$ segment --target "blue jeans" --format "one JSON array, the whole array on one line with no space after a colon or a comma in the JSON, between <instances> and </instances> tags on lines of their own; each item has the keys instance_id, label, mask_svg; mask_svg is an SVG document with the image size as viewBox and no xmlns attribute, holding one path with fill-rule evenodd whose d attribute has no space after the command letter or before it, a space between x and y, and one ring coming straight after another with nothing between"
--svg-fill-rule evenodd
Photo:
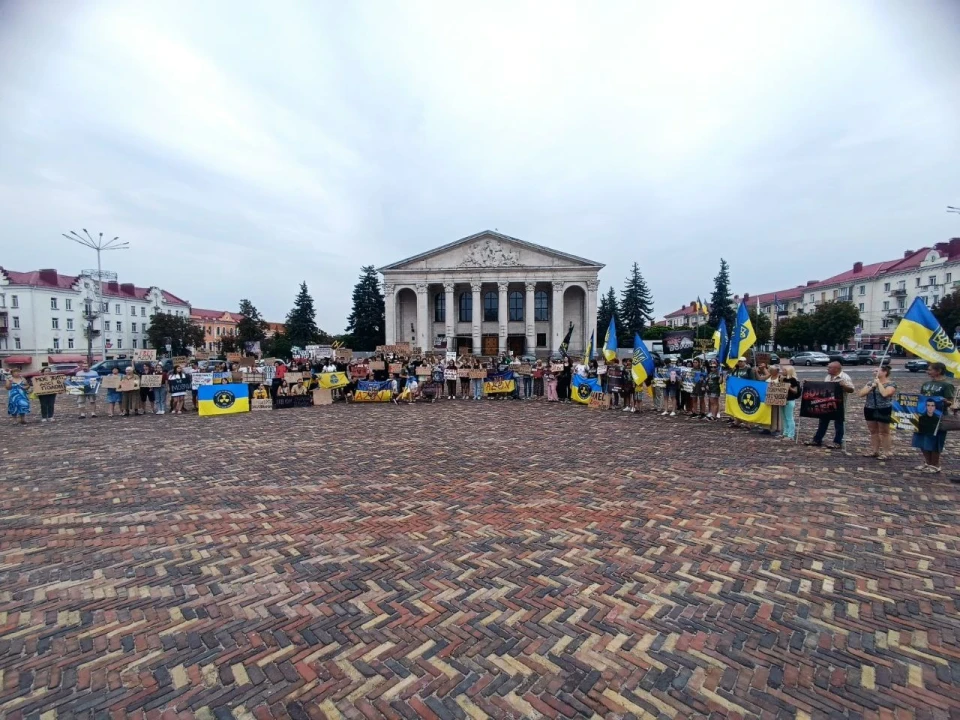
<instances>
[{"instance_id":1,"label":"blue jeans","mask_svg":"<svg viewBox=\"0 0 960 720\"><path fill-rule=\"evenodd\" d=\"M817 431L813 439L813 443L821 444L827 432L828 427L831 421L827 419L820 419ZM835 429L834 444L838 445L842 444L844 433L844 419L834 420Z\"/></svg>"},{"instance_id":2,"label":"blue jeans","mask_svg":"<svg viewBox=\"0 0 960 720\"><path fill-rule=\"evenodd\" d=\"M155 407L164 412L166 411L166 397L167 389L164 385L159 387L155 388Z\"/></svg>"},{"instance_id":3,"label":"blue jeans","mask_svg":"<svg viewBox=\"0 0 960 720\"><path fill-rule=\"evenodd\" d=\"M785 438L795 439L796 427L794 414L795 404L796 400L789 400L782 409L782 433Z\"/></svg>"},{"instance_id":4,"label":"blue jeans","mask_svg":"<svg viewBox=\"0 0 960 720\"><path fill-rule=\"evenodd\" d=\"M527 398L531 397L532 393L533 383L533 377L528 375L523 377L523 397Z\"/></svg>"},{"instance_id":5,"label":"blue jeans","mask_svg":"<svg viewBox=\"0 0 960 720\"><path fill-rule=\"evenodd\" d=\"M471 381L472 390L474 399L477 400L481 399L483 395L483 380L474 378Z\"/></svg>"}]
</instances>

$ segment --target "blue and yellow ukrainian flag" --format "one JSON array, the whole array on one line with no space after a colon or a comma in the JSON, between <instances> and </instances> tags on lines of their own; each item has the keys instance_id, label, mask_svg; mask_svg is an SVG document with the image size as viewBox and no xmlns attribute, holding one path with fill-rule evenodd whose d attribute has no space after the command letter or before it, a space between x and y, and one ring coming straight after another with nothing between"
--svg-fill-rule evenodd
<instances>
[{"instance_id":1,"label":"blue and yellow ukrainian flag","mask_svg":"<svg viewBox=\"0 0 960 720\"><path fill-rule=\"evenodd\" d=\"M489 374L483 383L483 392L488 395L514 392L517 386L515 374L511 371L497 374Z\"/></svg>"},{"instance_id":2,"label":"blue and yellow ukrainian flag","mask_svg":"<svg viewBox=\"0 0 960 720\"><path fill-rule=\"evenodd\" d=\"M633 360L631 371L635 385L639 388L648 378L653 376L655 367L652 356L640 337L639 333L635 333Z\"/></svg>"},{"instance_id":3,"label":"blue and yellow ukrainian flag","mask_svg":"<svg viewBox=\"0 0 960 720\"><path fill-rule=\"evenodd\" d=\"M387 381L378 382L376 381L358 381L356 390L353 397L353 402L390 402L393 396L392 385L392 381Z\"/></svg>"},{"instance_id":4,"label":"blue and yellow ukrainian flag","mask_svg":"<svg viewBox=\"0 0 960 720\"><path fill-rule=\"evenodd\" d=\"M232 414L250 412L248 385L239 383L217 385L199 385L197 398L199 415L206 416Z\"/></svg>"},{"instance_id":5,"label":"blue and yellow ukrainian flag","mask_svg":"<svg viewBox=\"0 0 960 720\"><path fill-rule=\"evenodd\" d=\"M589 365L589 363L592 358L594 342L594 332L591 332L590 339L586 347L582 363L584 365Z\"/></svg>"},{"instance_id":6,"label":"blue and yellow ukrainian flag","mask_svg":"<svg viewBox=\"0 0 960 720\"><path fill-rule=\"evenodd\" d=\"M765 403L767 385L766 381L740 379L735 377L728 377L726 381L725 412L733 418L747 422L762 424L769 424L771 420L771 407Z\"/></svg>"},{"instance_id":7,"label":"blue and yellow ukrainian flag","mask_svg":"<svg viewBox=\"0 0 960 720\"><path fill-rule=\"evenodd\" d=\"M696 307L698 314L702 314L708 317L709 311L706 305L702 301L698 295L697 302L697 307Z\"/></svg>"},{"instance_id":8,"label":"blue and yellow ukrainian flag","mask_svg":"<svg viewBox=\"0 0 960 720\"><path fill-rule=\"evenodd\" d=\"M617 358L618 344L616 330L615 318L611 317L605 338L604 345L602 352L607 362L611 362Z\"/></svg>"},{"instance_id":9,"label":"blue and yellow ukrainian flag","mask_svg":"<svg viewBox=\"0 0 960 720\"><path fill-rule=\"evenodd\" d=\"M741 301L738 311L733 333L730 338L729 353L725 363L731 368L735 367L740 357L745 355L748 350L756 343L756 335L746 306Z\"/></svg>"},{"instance_id":10,"label":"blue and yellow ukrainian flag","mask_svg":"<svg viewBox=\"0 0 960 720\"><path fill-rule=\"evenodd\" d=\"M331 373L321 373L317 375L318 386L325 389L334 389L347 386L349 382L349 378L345 372L333 372Z\"/></svg>"},{"instance_id":11,"label":"blue and yellow ukrainian flag","mask_svg":"<svg viewBox=\"0 0 960 720\"><path fill-rule=\"evenodd\" d=\"M713 336L714 344L714 348L717 353L717 359L718 366L722 366L726 361L729 342L729 338L725 321L725 319L721 318L718 327Z\"/></svg>"},{"instance_id":12,"label":"blue and yellow ukrainian flag","mask_svg":"<svg viewBox=\"0 0 960 720\"><path fill-rule=\"evenodd\" d=\"M946 366L948 376L960 376L960 354L950 337L944 330L922 300L918 297L913 302L891 337L891 342L897 344L928 362L941 362Z\"/></svg>"},{"instance_id":13,"label":"blue and yellow ukrainian flag","mask_svg":"<svg viewBox=\"0 0 960 720\"><path fill-rule=\"evenodd\" d=\"M584 378L578 374L574 374L571 381L571 399L575 402L582 404L588 404L591 397L594 392L602 392L602 387L600 381L596 378Z\"/></svg>"}]
</instances>

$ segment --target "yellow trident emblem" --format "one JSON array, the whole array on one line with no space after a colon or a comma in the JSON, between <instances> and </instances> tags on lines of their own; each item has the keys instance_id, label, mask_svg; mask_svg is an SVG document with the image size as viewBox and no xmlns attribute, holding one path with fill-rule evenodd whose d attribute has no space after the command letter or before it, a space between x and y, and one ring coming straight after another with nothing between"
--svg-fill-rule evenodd
<instances>
[{"instance_id":1,"label":"yellow trident emblem","mask_svg":"<svg viewBox=\"0 0 960 720\"><path fill-rule=\"evenodd\" d=\"M748 328L745 326L741 326L740 329L740 340L744 340L748 338L749 332Z\"/></svg>"},{"instance_id":2,"label":"yellow trident emblem","mask_svg":"<svg viewBox=\"0 0 960 720\"><path fill-rule=\"evenodd\" d=\"M939 352L949 352L954 350L954 346L953 343L942 327L938 327L937 330L931 338L930 341L931 346Z\"/></svg>"}]
</instances>

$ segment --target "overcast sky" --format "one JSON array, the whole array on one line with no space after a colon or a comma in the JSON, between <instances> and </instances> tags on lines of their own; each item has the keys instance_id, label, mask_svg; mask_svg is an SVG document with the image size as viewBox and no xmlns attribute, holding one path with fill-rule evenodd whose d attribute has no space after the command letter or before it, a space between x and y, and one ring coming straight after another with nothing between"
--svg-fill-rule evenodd
<instances>
[{"instance_id":1,"label":"overcast sky","mask_svg":"<svg viewBox=\"0 0 960 720\"><path fill-rule=\"evenodd\" d=\"M240 297L249 297L270 320L283 320L303 279L316 299L320 327L342 332L360 265L385 264L488 228L606 263L601 286L621 288L630 263L637 260L652 288L658 317L710 289L722 255L730 262L735 293L772 291L841 272L856 261L874 262L960 235L960 216L945 213L945 205L960 205L960 7L954 0L781 2L414 2L96 1L3 0L0 4L0 265L20 271L52 266L69 275L95 265L94 254L62 239L61 232L82 228L131 241L131 250L104 257L122 281L161 286L201 307L236 310Z\"/></svg>"}]
</instances>

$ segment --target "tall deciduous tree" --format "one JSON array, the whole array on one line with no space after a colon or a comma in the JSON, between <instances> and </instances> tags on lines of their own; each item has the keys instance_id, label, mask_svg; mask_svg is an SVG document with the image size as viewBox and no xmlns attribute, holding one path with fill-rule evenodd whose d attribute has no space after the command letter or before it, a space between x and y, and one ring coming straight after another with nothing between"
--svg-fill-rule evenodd
<instances>
[{"instance_id":1,"label":"tall deciduous tree","mask_svg":"<svg viewBox=\"0 0 960 720\"><path fill-rule=\"evenodd\" d=\"M203 348L205 339L204 331L202 327L191 322L188 317L156 312L150 319L149 327L146 334L150 345L162 353L166 352L166 345L171 344L171 355L187 355L190 348Z\"/></svg>"},{"instance_id":2,"label":"tall deciduous tree","mask_svg":"<svg viewBox=\"0 0 960 720\"><path fill-rule=\"evenodd\" d=\"M718 328L721 319L725 320L729 332L733 329L736 317L736 312L732 304L730 289L729 267L725 259L721 258L721 265L719 273L714 279L714 289L711 296L709 324Z\"/></svg>"},{"instance_id":3,"label":"tall deciduous tree","mask_svg":"<svg viewBox=\"0 0 960 720\"><path fill-rule=\"evenodd\" d=\"M802 350L810 348L816 344L816 329L813 315L800 314L793 317L784 318L778 322L775 338L775 344L781 348L789 348L795 350Z\"/></svg>"},{"instance_id":4,"label":"tall deciduous tree","mask_svg":"<svg viewBox=\"0 0 960 720\"><path fill-rule=\"evenodd\" d=\"M317 341L320 335L315 319L315 311L313 299L309 293L306 282L302 282L293 307L288 314L285 323L285 335L292 345L302 348Z\"/></svg>"},{"instance_id":5,"label":"tall deciduous tree","mask_svg":"<svg viewBox=\"0 0 960 720\"><path fill-rule=\"evenodd\" d=\"M937 305L932 308L932 312L948 336L953 337L958 328L960 328L960 291L954 291L954 292L944 296Z\"/></svg>"},{"instance_id":6,"label":"tall deciduous tree","mask_svg":"<svg viewBox=\"0 0 960 720\"><path fill-rule=\"evenodd\" d=\"M819 305L812 317L815 330L816 341L821 345L836 346L848 343L854 335L855 329L862 321L857 306L847 301L831 301Z\"/></svg>"},{"instance_id":7,"label":"tall deciduous tree","mask_svg":"<svg viewBox=\"0 0 960 720\"><path fill-rule=\"evenodd\" d=\"M643 334L644 329L652 320L653 304L652 295L647 284L639 271L638 264L634 261L630 274L626 280L624 288L621 293L621 299L619 309L619 316L624 332L624 336L632 339L635 333Z\"/></svg>"},{"instance_id":8,"label":"tall deciduous tree","mask_svg":"<svg viewBox=\"0 0 960 720\"><path fill-rule=\"evenodd\" d=\"M597 322L598 342L602 347L602 339L605 335L610 322L611 318L615 319L618 335L618 341L626 343L620 335L624 330L622 320L620 316L618 303L614 288L610 286L607 294L601 297L598 313Z\"/></svg>"},{"instance_id":9,"label":"tall deciduous tree","mask_svg":"<svg viewBox=\"0 0 960 720\"><path fill-rule=\"evenodd\" d=\"M371 351L385 342L385 303L378 276L374 265L361 267L361 275L353 290L353 306L346 329L353 341L353 349L363 351ZM453 308L447 308L447 312L453 312Z\"/></svg>"},{"instance_id":10,"label":"tall deciduous tree","mask_svg":"<svg viewBox=\"0 0 960 720\"><path fill-rule=\"evenodd\" d=\"M239 309L241 318L237 326L237 340L241 348L247 343L261 342L265 339L268 326L255 306L247 299L241 299Z\"/></svg>"}]
</instances>

